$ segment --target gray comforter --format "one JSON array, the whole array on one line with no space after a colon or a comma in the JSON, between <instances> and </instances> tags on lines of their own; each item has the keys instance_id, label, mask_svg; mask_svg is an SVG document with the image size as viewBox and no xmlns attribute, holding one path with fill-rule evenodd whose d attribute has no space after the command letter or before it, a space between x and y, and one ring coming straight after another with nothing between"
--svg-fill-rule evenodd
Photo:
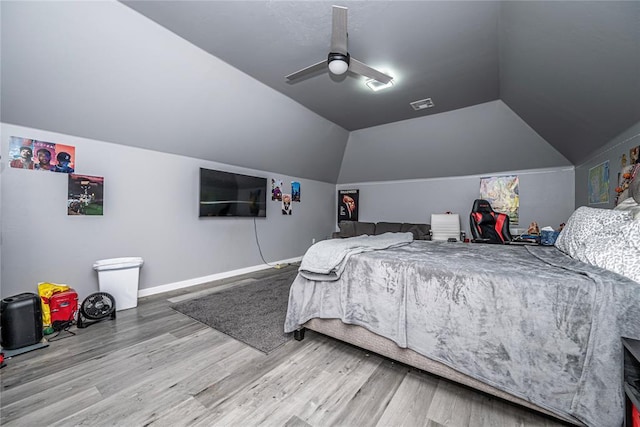
<instances>
[{"instance_id":1,"label":"gray comforter","mask_svg":"<svg viewBox=\"0 0 640 427\"><path fill-rule=\"evenodd\" d=\"M413 239L413 233L397 233L390 232L379 235L365 235L349 238L324 240L310 247L303 257L299 270L300 274L310 280L326 280L330 281L337 280L343 272L349 258L354 254L402 246L411 243Z\"/></svg>"},{"instance_id":2,"label":"gray comforter","mask_svg":"<svg viewBox=\"0 0 640 427\"><path fill-rule=\"evenodd\" d=\"M640 284L616 274L572 259L553 247L532 247L415 241L404 247L359 254L351 257L341 277L336 281L310 281L299 275L291 286L285 332L291 332L311 318L337 318L346 323L358 325L470 376L557 413L572 416L591 426L620 426L623 418L622 369L622 350L620 336L640 338Z\"/></svg>"}]
</instances>

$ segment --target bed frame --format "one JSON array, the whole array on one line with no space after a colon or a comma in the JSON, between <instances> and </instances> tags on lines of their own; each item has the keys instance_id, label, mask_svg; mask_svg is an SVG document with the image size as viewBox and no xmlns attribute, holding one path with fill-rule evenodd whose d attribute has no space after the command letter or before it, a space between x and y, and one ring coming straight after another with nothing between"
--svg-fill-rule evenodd
<instances>
[{"instance_id":1,"label":"bed frame","mask_svg":"<svg viewBox=\"0 0 640 427\"><path fill-rule=\"evenodd\" d=\"M305 323L302 329L295 331L294 336L297 341L304 339L304 328L309 329L381 355L405 364L470 387L505 400L550 416L573 425L583 426L585 425L576 419L558 414L520 398L498 389L457 371L442 363L430 359L410 349L398 347L393 341L373 333L362 327L343 323L338 319L324 319L314 318Z\"/></svg>"}]
</instances>

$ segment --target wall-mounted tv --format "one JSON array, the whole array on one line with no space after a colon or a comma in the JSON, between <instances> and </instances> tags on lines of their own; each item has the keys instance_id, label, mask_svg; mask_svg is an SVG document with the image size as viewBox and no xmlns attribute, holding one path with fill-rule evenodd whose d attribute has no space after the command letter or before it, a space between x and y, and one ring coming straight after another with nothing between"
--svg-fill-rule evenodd
<instances>
[{"instance_id":1,"label":"wall-mounted tv","mask_svg":"<svg viewBox=\"0 0 640 427\"><path fill-rule=\"evenodd\" d=\"M266 217L266 202L267 182L266 178L257 177L202 168L200 168L200 184L199 217Z\"/></svg>"}]
</instances>

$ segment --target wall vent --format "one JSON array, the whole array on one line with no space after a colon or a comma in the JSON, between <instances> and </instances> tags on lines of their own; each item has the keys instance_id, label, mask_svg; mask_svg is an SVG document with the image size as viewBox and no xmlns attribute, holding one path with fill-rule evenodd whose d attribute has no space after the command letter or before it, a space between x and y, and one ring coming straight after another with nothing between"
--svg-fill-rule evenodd
<instances>
[{"instance_id":1,"label":"wall vent","mask_svg":"<svg viewBox=\"0 0 640 427\"><path fill-rule=\"evenodd\" d=\"M413 109L417 111L428 108L434 107L434 104L431 98L428 98L424 99L412 102L410 104Z\"/></svg>"}]
</instances>

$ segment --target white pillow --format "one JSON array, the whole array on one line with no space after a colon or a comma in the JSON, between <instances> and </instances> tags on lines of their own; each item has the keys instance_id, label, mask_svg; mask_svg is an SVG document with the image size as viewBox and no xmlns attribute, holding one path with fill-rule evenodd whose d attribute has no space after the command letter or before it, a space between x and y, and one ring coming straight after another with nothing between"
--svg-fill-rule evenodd
<instances>
[{"instance_id":1,"label":"white pillow","mask_svg":"<svg viewBox=\"0 0 640 427\"><path fill-rule=\"evenodd\" d=\"M614 209L615 210L628 211L632 215L635 220L640 219L640 204L635 201L632 197L630 197L625 199L617 205Z\"/></svg>"},{"instance_id":2,"label":"white pillow","mask_svg":"<svg viewBox=\"0 0 640 427\"><path fill-rule=\"evenodd\" d=\"M575 258L579 260L620 274L640 283L640 219L621 223L604 233L594 236L596 238L587 239Z\"/></svg>"},{"instance_id":3,"label":"white pillow","mask_svg":"<svg viewBox=\"0 0 640 427\"><path fill-rule=\"evenodd\" d=\"M611 229L615 225L631 220L631 214L626 211L607 209L594 208L583 206L575 210L569 219L555 242L556 247L571 257L576 258L577 253L580 251L586 240L591 238L598 233Z\"/></svg>"}]
</instances>

